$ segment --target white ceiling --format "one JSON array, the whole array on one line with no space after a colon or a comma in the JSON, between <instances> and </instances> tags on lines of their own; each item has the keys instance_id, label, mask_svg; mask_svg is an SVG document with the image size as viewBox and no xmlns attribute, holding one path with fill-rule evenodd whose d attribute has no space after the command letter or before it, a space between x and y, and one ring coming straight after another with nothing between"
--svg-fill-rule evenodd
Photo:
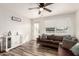
<instances>
[{"instance_id":1,"label":"white ceiling","mask_svg":"<svg viewBox=\"0 0 79 59\"><path fill-rule=\"evenodd\" d=\"M5 8L12 11L16 12L24 16L26 16L26 17L31 19L36 18L49 16L53 15L51 16L55 15L67 13L71 13L77 11L79 8L79 3L56 3L48 6L46 7L52 10L52 12L50 13L48 12L44 10L45 11L41 11L43 12L39 15L38 13L38 9L28 10L28 8L38 7L37 6L37 4L33 3L3 3L5 4L0 4L0 7Z\"/></svg>"}]
</instances>

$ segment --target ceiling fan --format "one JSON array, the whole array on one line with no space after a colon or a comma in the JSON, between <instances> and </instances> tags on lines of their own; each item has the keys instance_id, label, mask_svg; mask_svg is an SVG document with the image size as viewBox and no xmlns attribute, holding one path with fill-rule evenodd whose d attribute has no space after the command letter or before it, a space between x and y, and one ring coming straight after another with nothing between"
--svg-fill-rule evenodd
<instances>
[{"instance_id":1,"label":"ceiling fan","mask_svg":"<svg viewBox=\"0 0 79 59\"><path fill-rule=\"evenodd\" d=\"M40 15L42 11L45 10L49 12L51 12L53 11L47 8L45 8L49 5L53 4L55 3L39 3L38 6L39 7L29 8L29 10L35 9L39 9L38 15L39 13Z\"/></svg>"}]
</instances>

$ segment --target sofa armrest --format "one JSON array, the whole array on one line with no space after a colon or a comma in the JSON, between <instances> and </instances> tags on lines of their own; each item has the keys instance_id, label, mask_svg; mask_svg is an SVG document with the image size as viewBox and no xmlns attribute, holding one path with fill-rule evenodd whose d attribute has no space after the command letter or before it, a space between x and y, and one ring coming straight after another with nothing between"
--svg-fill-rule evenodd
<instances>
[{"instance_id":1,"label":"sofa armrest","mask_svg":"<svg viewBox=\"0 0 79 59\"><path fill-rule=\"evenodd\" d=\"M40 40L40 38L37 38L37 44Z\"/></svg>"},{"instance_id":2,"label":"sofa armrest","mask_svg":"<svg viewBox=\"0 0 79 59\"><path fill-rule=\"evenodd\" d=\"M63 44L64 43L59 43L58 51L58 55L61 56L74 56L74 55L71 50L67 49L62 46Z\"/></svg>"}]
</instances>

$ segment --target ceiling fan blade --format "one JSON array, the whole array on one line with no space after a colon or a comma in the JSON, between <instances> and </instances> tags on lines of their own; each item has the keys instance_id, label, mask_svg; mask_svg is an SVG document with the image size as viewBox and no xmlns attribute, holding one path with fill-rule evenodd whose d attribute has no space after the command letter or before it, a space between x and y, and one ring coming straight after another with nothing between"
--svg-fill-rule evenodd
<instances>
[{"instance_id":1,"label":"ceiling fan blade","mask_svg":"<svg viewBox=\"0 0 79 59\"><path fill-rule=\"evenodd\" d=\"M52 10L46 8L42 8L45 10L49 12L52 12Z\"/></svg>"},{"instance_id":2,"label":"ceiling fan blade","mask_svg":"<svg viewBox=\"0 0 79 59\"><path fill-rule=\"evenodd\" d=\"M38 14L41 14L41 11L39 11Z\"/></svg>"},{"instance_id":3,"label":"ceiling fan blade","mask_svg":"<svg viewBox=\"0 0 79 59\"><path fill-rule=\"evenodd\" d=\"M45 7L49 5L53 4L55 3L45 3Z\"/></svg>"},{"instance_id":4,"label":"ceiling fan blade","mask_svg":"<svg viewBox=\"0 0 79 59\"><path fill-rule=\"evenodd\" d=\"M41 7L36 7L32 8L27 8L30 10L35 9L39 9Z\"/></svg>"}]
</instances>

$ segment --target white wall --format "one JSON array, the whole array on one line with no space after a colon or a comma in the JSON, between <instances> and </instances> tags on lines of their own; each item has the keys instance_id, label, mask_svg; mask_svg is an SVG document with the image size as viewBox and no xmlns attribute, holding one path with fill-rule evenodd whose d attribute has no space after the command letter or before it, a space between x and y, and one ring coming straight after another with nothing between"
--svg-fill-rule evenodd
<instances>
[{"instance_id":1,"label":"white wall","mask_svg":"<svg viewBox=\"0 0 79 59\"><path fill-rule=\"evenodd\" d=\"M12 35L15 35L16 33L17 32L23 36L23 42L26 42L30 40L31 38L31 24L30 20L25 17L21 16L23 15L18 14L15 12L13 12L7 9L0 9L0 33L1 35L5 33L5 34L8 33L9 29L12 33ZM12 22L11 17L14 16L22 18L22 22L13 21Z\"/></svg>"},{"instance_id":2,"label":"white wall","mask_svg":"<svg viewBox=\"0 0 79 59\"><path fill-rule=\"evenodd\" d=\"M76 13L76 17L75 24L76 33L75 33L77 38L78 38L79 41L79 9Z\"/></svg>"},{"instance_id":3,"label":"white wall","mask_svg":"<svg viewBox=\"0 0 79 59\"><path fill-rule=\"evenodd\" d=\"M75 34L75 23L74 25L75 14L73 13L69 14L65 14L63 15L51 16L42 18L36 19L35 18L34 23L35 21L40 23L40 34L44 33L49 34L62 35L70 35L74 36ZM62 32L54 33L47 33L46 31L46 27L54 27L61 28L65 27L68 26L68 30L64 33L65 32L61 33Z\"/></svg>"}]
</instances>

